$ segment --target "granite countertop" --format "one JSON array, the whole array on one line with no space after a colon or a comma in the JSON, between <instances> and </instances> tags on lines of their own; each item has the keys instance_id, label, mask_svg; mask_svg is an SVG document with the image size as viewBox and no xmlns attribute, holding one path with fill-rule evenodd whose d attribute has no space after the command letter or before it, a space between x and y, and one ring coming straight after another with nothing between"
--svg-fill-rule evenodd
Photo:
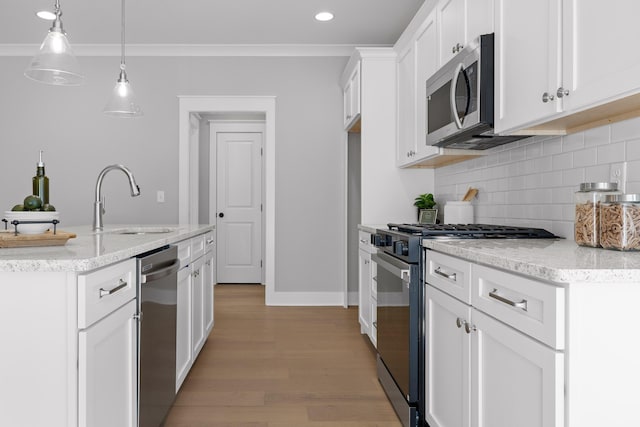
<instances>
[{"instance_id":1,"label":"granite countertop","mask_svg":"<svg viewBox=\"0 0 640 427\"><path fill-rule=\"evenodd\" d=\"M479 263L512 271L547 281L566 283L585 282L640 282L640 252L625 252L578 246L575 242L561 239L510 239L434 240L424 239L421 246Z\"/></svg>"},{"instance_id":2,"label":"granite countertop","mask_svg":"<svg viewBox=\"0 0 640 427\"><path fill-rule=\"evenodd\" d=\"M387 224L372 225L368 224L359 224L357 229L367 232L371 233L375 233L377 229L386 229L388 228Z\"/></svg>"},{"instance_id":3,"label":"granite countertop","mask_svg":"<svg viewBox=\"0 0 640 427\"><path fill-rule=\"evenodd\" d=\"M0 248L0 271L9 272L39 272L88 271L130 258L145 252L201 234L214 229L213 225L174 225L115 225L107 226L101 233L95 233L90 226L64 227L63 231L74 233L78 236L68 240L64 246L10 248ZM174 230L166 233L128 234L118 234L113 231L125 228L169 228Z\"/></svg>"}]
</instances>

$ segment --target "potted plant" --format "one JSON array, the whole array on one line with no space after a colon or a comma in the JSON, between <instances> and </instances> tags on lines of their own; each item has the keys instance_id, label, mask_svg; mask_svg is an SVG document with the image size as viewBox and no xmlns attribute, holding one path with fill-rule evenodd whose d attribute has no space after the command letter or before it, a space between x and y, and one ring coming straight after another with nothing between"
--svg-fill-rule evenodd
<instances>
[{"instance_id":1,"label":"potted plant","mask_svg":"<svg viewBox=\"0 0 640 427\"><path fill-rule=\"evenodd\" d=\"M414 204L418 209L418 222L422 224L436 224L437 209L433 209L436 204L433 194L429 193L424 193L415 198Z\"/></svg>"}]
</instances>

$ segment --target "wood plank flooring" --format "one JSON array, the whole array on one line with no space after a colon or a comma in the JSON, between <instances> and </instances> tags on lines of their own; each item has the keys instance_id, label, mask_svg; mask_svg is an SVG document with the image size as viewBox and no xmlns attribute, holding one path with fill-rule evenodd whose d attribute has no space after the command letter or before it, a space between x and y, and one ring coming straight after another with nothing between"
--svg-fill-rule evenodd
<instances>
[{"instance_id":1,"label":"wood plank flooring","mask_svg":"<svg viewBox=\"0 0 640 427\"><path fill-rule=\"evenodd\" d=\"M215 325L209 338L183 385L164 426L270 427L402 427L376 378L375 352L364 335L360 334L356 308L326 307L265 307L264 302L264 287L257 285L217 285L215 289Z\"/></svg>"}]
</instances>

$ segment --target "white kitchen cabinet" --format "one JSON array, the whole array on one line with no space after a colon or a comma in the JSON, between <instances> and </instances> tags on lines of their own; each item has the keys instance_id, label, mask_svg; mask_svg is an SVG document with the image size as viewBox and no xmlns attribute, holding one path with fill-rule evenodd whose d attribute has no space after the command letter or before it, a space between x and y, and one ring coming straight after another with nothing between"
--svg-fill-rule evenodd
<instances>
[{"instance_id":1,"label":"white kitchen cabinet","mask_svg":"<svg viewBox=\"0 0 640 427\"><path fill-rule=\"evenodd\" d=\"M564 289L508 273L478 265L451 256L428 251L425 270L426 286L426 324L425 393L426 419L431 427L564 427L565 358L555 334L564 324ZM555 344L550 347L537 339ZM485 300L485 305L471 305ZM487 310L491 316L482 312L479 308ZM524 332L532 332L538 339Z\"/></svg>"},{"instance_id":2,"label":"white kitchen cabinet","mask_svg":"<svg viewBox=\"0 0 640 427\"><path fill-rule=\"evenodd\" d=\"M438 24L439 42L439 58L438 65L440 66L445 64L466 46L468 42L482 34L487 34L493 32L493 0L441 0L436 7Z\"/></svg>"},{"instance_id":3,"label":"white kitchen cabinet","mask_svg":"<svg viewBox=\"0 0 640 427\"><path fill-rule=\"evenodd\" d=\"M409 45L407 49L399 53L397 67L397 121L398 125L397 136L397 163L399 167L412 161L417 154L416 121L416 59L414 45Z\"/></svg>"},{"instance_id":4,"label":"white kitchen cabinet","mask_svg":"<svg viewBox=\"0 0 640 427\"><path fill-rule=\"evenodd\" d=\"M640 12L640 3L630 0L617 0L604 6L596 1L547 0L536 2L520 0L496 0L495 14L496 52L496 132L530 134L565 134L638 115L640 85L635 77L640 71L640 60L637 55L630 54L626 42L640 38L640 31L635 18ZM600 30L594 32L596 25Z\"/></svg>"},{"instance_id":5,"label":"white kitchen cabinet","mask_svg":"<svg viewBox=\"0 0 640 427\"><path fill-rule=\"evenodd\" d=\"M556 99L556 91L561 85L561 30L562 0L542 0L538 1L518 0L496 0L495 7L495 127L496 133L517 129L529 123L540 121L556 115L562 111L562 103Z\"/></svg>"},{"instance_id":6,"label":"white kitchen cabinet","mask_svg":"<svg viewBox=\"0 0 640 427\"><path fill-rule=\"evenodd\" d=\"M79 332L78 341L78 358L79 414L78 425L82 427L110 427L114 426L131 427L137 426L137 336L136 301L132 300L94 324Z\"/></svg>"},{"instance_id":7,"label":"white kitchen cabinet","mask_svg":"<svg viewBox=\"0 0 640 427\"><path fill-rule=\"evenodd\" d=\"M176 339L176 391L179 389L187 375L193 363L193 355L192 338L193 334L192 327L192 310L193 278L190 267L179 269L177 281L177 306Z\"/></svg>"},{"instance_id":8,"label":"white kitchen cabinet","mask_svg":"<svg viewBox=\"0 0 640 427\"><path fill-rule=\"evenodd\" d=\"M204 290L203 294L204 306L203 308L204 312L204 319L205 341L214 326L214 285L215 287L214 278L216 277L215 272L215 266L214 262L215 258L215 253L212 251L205 253L203 270L204 272L203 282Z\"/></svg>"},{"instance_id":9,"label":"white kitchen cabinet","mask_svg":"<svg viewBox=\"0 0 640 427\"><path fill-rule=\"evenodd\" d=\"M465 332L463 321L470 318L470 307L456 299L428 285L426 295L426 319L425 344L427 353L425 359L425 405L426 419L431 427L470 427L470 377L471 336Z\"/></svg>"},{"instance_id":10,"label":"white kitchen cabinet","mask_svg":"<svg viewBox=\"0 0 640 427\"><path fill-rule=\"evenodd\" d=\"M377 284L375 276L377 272L376 263L371 260L371 254L377 251L371 241L371 233L361 230L359 232L359 287L358 291L359 299L359 306L358 311L361 328L361 334L367 334L374 347L377 345L377 328L376 324L377 318Z\"/></svg>"},{"instance_id":11,"label":"white kitchen cabinet","mask_svg":"<svg viewBox=\"0 0 640 427\"><path fill-rule=\"evenodd\" d=\"M542 344L473 308L471 316L471 333L466 335L471 336L472 349L471 354L471 427L557 427L564 426L564 354Z\"/></svg>"},{"instance_id":12,"label":"white kitchen cabinet","mask_svg":"<svg viewBox=\"0 0 640 427\"><path fill-rule=\"evenodd\" d=\"M205 322L204 318L205 294L204 289L205 283L204 278L205 274L204 265L204 258L200 257L192 263L192 296L191 304L192 316L191 320L192 324L192 338L191 342L192 348L192 353L195 358L203 346L205 339Z\"/></svg>"},{"instance_id":13,"label":"white kitchen cabinet","mask_svg":"<svg viewBox=\"0 0 640 427\"><path fill-rule=\"evenodd\" d=\"M398 52L397 75L397 119L398 127L396 141L396 163L398 167L433 167L442 166L475 157L482 154L478 152L446 149L426 144L426 80L437 71L441 63L438 53L442 50L438 42L438 30L442 25L437 19L439 10L437 7L424 16L422 10L415 16L420 22L410 25L394 48ZM441 3L444 21L455 18L455 25L465 28L464 20L455 14L461 9L463 18L465 10L473 11L473 16L466 21L470 28L468 33L473 38L485 32L491 32L493 15L492 1L483 0L469 1L467 7L464 0L450 0ZM456 35L451 37L458 40L466 39L466 35L461 38ZM461 34L468 34L464 29Z\"/></svg>"},{"instance_id":14,"label":"white kitchen cabinet","mask_svg":"<svg viewBox=\"0 0 640 427\"><path fill-rule=\"evenodd\" d=\"M361 92L360 62L357 62L351 71L349 77L344 85L343 90L344 114L344 127L348 130L359 120L361 112L361 100L360 96Z\"/></svg>"},{"instance_id":15,"label":"white kitchen cabinet","mask_svg":"<svg viewBox=\"0 0 640 427\"><path fill-rule=\"evenodd\" d=\"M181 268L178 273L177 311L176 350L176 391L180 388L197 357L203 347L214 324L213 304L214 258L215 254L214 249L213 232L207 233L178 243L178 252L181 259Z\"/></svg>"}]
</instances>

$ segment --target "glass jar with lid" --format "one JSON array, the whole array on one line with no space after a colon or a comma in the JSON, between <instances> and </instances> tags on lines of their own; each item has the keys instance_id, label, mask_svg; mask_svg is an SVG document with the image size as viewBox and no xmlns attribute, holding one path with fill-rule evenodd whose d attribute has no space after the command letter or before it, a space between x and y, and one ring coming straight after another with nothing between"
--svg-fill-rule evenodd
<instances>
[{"instance_id":1,"label":"glass jar with lid","mask_svg":"<svg viewBox=\"0 0 640 427\"><path fill-rule=\"evenodd\" d=\"M640 250L640 194L619 194L617 195L607 195L604 200L600 205L600 243L603 248L622 250Z\"/></svg>"},{"instance_id":2,"label":"glass jar with lid","mask_svg":"<svg viewBox=\"0 0 640 427\"><path fill-rule=\"evenodd\" d=\"M617 183L596 182L594 183L580 183L580 189L575 194L575 210L574 237L576 244L583 246L600 247L600 234L599 205L607 195L619 195L618 187Z\"/></svg>"}]
</instances>

